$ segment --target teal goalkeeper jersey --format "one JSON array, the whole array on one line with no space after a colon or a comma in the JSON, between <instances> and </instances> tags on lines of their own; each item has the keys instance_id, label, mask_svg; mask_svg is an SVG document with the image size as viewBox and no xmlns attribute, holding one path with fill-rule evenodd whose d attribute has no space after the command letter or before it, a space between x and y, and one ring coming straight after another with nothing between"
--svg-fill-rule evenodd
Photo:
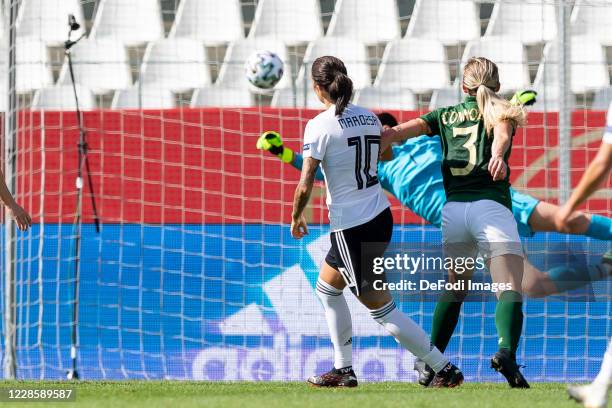
<instances>
[{"instance_id":1,"label":"teal goalkeeper jersey","mask_svg":"<svg viewBox=\"0 0 612 408\"><path fill-rule=\"evenodd\" d=\"M385 162L379 162L378 171L378 177L382 187L391 193L404 205L436 226L441 225L441 209L446 201L443 180L441 176L441 170L442 152L439 137L420 136L409 140L398 146L393 146L393 160Z\"/></svg>"},{"instance_id":2,"label":"teal goalkeeper jersey","mask_svg":"<svg viewBox=\"0 0 612 408\"><path fill-rule=\"evenodd\" d=\"M425 136L409 139L399 146L393 146L393 160L385 162L379 162L378 169L378 179L382 187L398 199L404 206L436 227L441 227L442 208L446 202L446 197L441 170L442 162L442 148L439 136ZM517 222L520 236L531 237L534 233L528 223L528 219L540 200L510 188L512 203L512 211ZM301 169L302 165L302 156L296 152L296 159L293 164L296 168ZM317 180L324 180L320 168L317 174Z\"/></svg>"}]
</instances>

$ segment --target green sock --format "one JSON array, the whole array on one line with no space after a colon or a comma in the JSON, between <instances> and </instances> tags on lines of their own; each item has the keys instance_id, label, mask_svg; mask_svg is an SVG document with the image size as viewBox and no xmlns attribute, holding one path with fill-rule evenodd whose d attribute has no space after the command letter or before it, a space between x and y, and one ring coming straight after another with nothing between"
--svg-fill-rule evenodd
<instances>
[{"instance_id":1,"label":"green sock","mask_svg":"<svg viewBox=\"0 0 612 408\"><path fill-rule=\"evenodd\" d=\"M497 303L495 318L499 341L498 342L499 349L509 349L514 355L518 347L522 331L523 318L522 303L522 298L521 294L515 291L505 291L501 293Z\"/></svg>"},{"instance_id":2,"label":"green sock","mask_svg":"<svg viewBox=\"0 0 612 408\"><path fill-rule=\"evenodd\" d=\"M453 334L459 319L463 297L459 300L453 292L445 291L436 305L433 316L431 340L434 346L442 352L444 352Z\"/></svg>"}]
</instances>

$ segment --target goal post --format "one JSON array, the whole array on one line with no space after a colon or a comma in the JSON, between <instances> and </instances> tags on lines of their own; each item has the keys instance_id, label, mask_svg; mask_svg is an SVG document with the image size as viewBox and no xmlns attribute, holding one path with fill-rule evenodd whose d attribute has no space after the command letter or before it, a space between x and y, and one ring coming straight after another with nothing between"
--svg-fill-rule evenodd
<instances>
[{"instance_id":1,"label":"goal post","mask_svg":"<svg viewBox=\"0 0 612 408\"><path fill-rule=\"evenodd\" d=\"M6 71L8 74L6 88L7 108L4 118L4 177L10 193L15 195L17 182L17 120L16 65L16 22L19 0L5 0L3 4L5 18L7 22L3 25L8 28L8 46L4 48L8 54ZM4 378L9 379L15 379L17 367L16 356L16 299L15 288L16 246L16 224L4 207L4 242L3 299L4 303L3 316L3 325L4 345L2 366Z\"/></svg>"},{"instance_id":2,"label":"goal post","mask_svg":"<svg viewBox=\"0 0 612 408\"><path fill-rule=\"evenodd\" d=\"M564 0L558 0L557 17L558 22L557 27L558 37L557 42L558 57L559 97L559 116L558 120L559 138L558 152L559 158L559 202L566 202L569 198L571 191L571 181L570 177L571 167L571 113L573 109L571 94L571 48L570 17L571 3Z\"/></svg>"}]
</instances>

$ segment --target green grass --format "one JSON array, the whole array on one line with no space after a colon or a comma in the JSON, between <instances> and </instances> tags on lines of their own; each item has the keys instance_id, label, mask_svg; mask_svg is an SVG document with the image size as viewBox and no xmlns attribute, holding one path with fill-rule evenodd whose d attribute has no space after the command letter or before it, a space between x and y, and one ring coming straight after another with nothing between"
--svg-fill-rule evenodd
<instances>
[{"instance_id":1,"label":"green grass","mask_svg":"<svg viewBox=\"0 0 612 408\"><path fill-rule=\"evenodd\" d=\"M464 407L486 408L491 407L551 407L560 408L569 407L578 408L576 404L568 400L564 384L554 383L533 384L530 390L512 390L505 384L475 383L465 384L460 388L439 390L425 389L415 384L397 383L377 383L361 384L357 389L317 389L309 387L303 383L226 383L161 381L79 382L74 384L65 382L4 382L0 383L0 388L15 387L31 387L48 388L73 386L76 391L76 402L48 403L26 403L2 404L2 406L29 407L77 407L105 408L128 407L132 408L181 407L246 407L250 408L297 407L316 407L320 408L357 407L371 408L390 407L398 408L433 407L439 408Z\"/></svg>"}]
</instances>

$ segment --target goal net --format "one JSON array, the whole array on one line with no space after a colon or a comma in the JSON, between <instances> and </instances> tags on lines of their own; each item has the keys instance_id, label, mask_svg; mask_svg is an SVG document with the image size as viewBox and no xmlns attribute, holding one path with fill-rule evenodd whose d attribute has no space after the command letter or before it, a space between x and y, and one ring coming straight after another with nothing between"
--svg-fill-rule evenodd
<instances>
[{"instance_id":1,"label":"goal net","mask_svg":"<svg viewBox=\"0 0 612 408\"><path fill-rule=\"evenodd\" d=\"M2 266L13 265L2 273L2 357L14 354L17 379L63 379L75 360L80 379L300 380L329 367L333 358L324 314L313 289L329 244L324 184L316 184L307 214L311 233L301 241L291 239L288 224L299 171L255 147L258 136L265 130L278 130L287 146L299 152L305 124L322 109L310 87L309 66L318 55L334 54L346 61L356 89L353 101L377 111L390 111L401 121L460 100L459 69L469 55L487 55L499 64L504 96L528 87L538 90L538 102L530 109L528 125L516 134L511 157L513 187L554 204L565 193L558 183L562 172L574 186L598 150L611 93L609 69L612 32L609 1L578 1L567 6L571 46L571 125L559 130L558 114L562 95L558 67L559 1L501 1L215 0L4 0L2 12L2 73L16 72L15 82L2 80L3 168L9 170L14 162L16 200L34 216L31 230L2 236ZM610 280L594 284L589 298L581 292L562 297L526 301L524 331L517 357L530 381L586 381L596 373L611 332ZM395 343L347 290L353 321L355 368L365 381L415 381L414 357ZM495 301L467 302L447 352L471 381L498 381L502 378L489 368L489 359L496 350ZM543 271L551 266L554 250L562 258L570 247L583 256L600 256L609 247L607 242L553 233L539 233L525 241L529 258ZM273 93L254 93L244 78L244 60L258 48L274 51L285 61L285 76ZM76 223L79 129L70 72L64 49L70 13L80 25L70 39L86 36L70 50L88 150L89 169L83 168L82 228ZM441 233L393 199L394 242L417 246L441 242ZM399 307L430 332L434 301L418 302L396 296ZM610 182L582 208L594 214L612 217ZM572 139L570 168L559 165L563 133ZM369 15L376 24L353 26ZM101 223L96 232L92 198ZM10 148L11 133L15 138L16 154ZM15 64L9 62L10 49L15 51ZM12 105L6 95L17 96Z\"/></svg>"}]
</instances>

